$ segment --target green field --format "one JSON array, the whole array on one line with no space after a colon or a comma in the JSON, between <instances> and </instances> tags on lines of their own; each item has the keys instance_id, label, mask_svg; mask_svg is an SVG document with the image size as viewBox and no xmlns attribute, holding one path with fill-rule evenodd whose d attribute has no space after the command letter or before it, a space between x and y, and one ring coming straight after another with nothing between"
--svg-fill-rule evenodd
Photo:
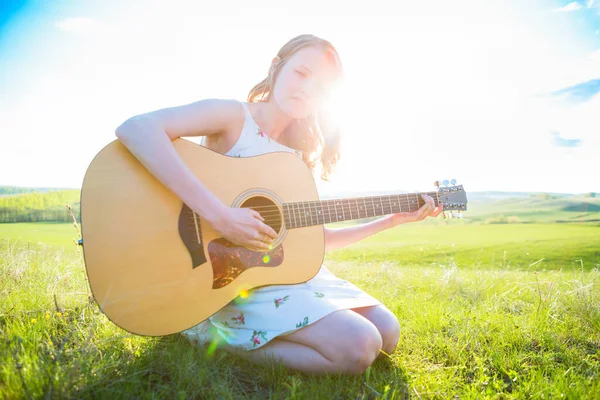
<instances>
[{"instance_id":1,"label":"green field","mask_svg":"<svg viewBox=\"0 0 600 400\"><path fill-rule=\"evenodd\" d=\"M363 376L308 377L276 366L257 367L219 350L212 352L193 346L179 335L157 338L137 337L110 323L90 298L80 249L71 242L78 235L72 224L0 224L0 332L0 398L37 398L47 396L61 398L340 398L344 399L407 398L499 398L504 399L537 398L600 399L600 227L594 224L490 224L450 220L443 223L406 224L326 255L326 265L337 275L351 281L379 299L398 316L402 329L399 347L390 358L377 361Z\"/></svg>"}]
</instances>

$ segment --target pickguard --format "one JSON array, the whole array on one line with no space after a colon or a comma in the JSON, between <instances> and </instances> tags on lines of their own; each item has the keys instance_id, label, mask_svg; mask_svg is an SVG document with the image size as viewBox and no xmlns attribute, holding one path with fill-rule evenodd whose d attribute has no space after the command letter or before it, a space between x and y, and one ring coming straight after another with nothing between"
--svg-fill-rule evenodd
<instances>
[{"instance_id":1,"label":"pickguard","mask_svg":"<svg viewBox=\"0 0 600 400\"><path fill-rule=\"evenodd\" d=\"M255 267L275 267L281 265L284 254L282 244L267 252L254 251L247 248L234 244L223 238L219 238L211 241L208 245L208 251L213 270L213 289L224 287L235 280L240 274L249 269Z\"/></svg>"}]
</instances>

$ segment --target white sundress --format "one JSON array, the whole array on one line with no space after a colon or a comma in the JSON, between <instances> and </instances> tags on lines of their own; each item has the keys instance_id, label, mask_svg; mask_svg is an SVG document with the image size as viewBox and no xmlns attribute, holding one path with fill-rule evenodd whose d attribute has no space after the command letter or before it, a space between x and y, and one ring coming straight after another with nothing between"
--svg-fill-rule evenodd
<instances>
[{"instance_id":1,"label":"white sundress","mask_svg":"<svg viewBox=\"0 0 600 400\"><path fill-rule=\"evenodd\" d=\"M261 347L276 337L291 333L315 322L327 315L338 310L378 305L382 303L346 280L338 278L322 265L318 273L309 281L293 285L273 285L252 289L245 299L238 297L208 319L197 325L180 333L196 344L207 345L213 341L217 343L224 341L235 348L243 350L253 350ZM271 139L258 127L249 110L247 103L241 102L247 114L240 137L232 148L225 155L240 157L253 156L276 151L287 151L301 155L298 151L283 145Z\"/></svg>"}]
</instances>

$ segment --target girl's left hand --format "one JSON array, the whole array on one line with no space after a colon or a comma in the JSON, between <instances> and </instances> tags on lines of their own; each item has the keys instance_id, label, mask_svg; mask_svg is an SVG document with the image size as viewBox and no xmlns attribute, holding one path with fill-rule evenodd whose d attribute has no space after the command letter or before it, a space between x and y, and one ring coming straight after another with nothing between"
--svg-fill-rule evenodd
<instances>
[{"instance_id":1,"label":"girl's left hand","mask_svg":"<svg viewBox=\"0 0 600 400\"><path fill-rule=\"evenodd\" d=\"M422 220L428 216L432 217L436 217L443 212L443 204L439 203L437 209L435 206L434 199L429 196L424 194L422 197L425 202L425 204L417 210L412 212L404 212L392 214L391 219L391 226L393 227L403 223L419 221Z\"/></svg>"}]
</instances>

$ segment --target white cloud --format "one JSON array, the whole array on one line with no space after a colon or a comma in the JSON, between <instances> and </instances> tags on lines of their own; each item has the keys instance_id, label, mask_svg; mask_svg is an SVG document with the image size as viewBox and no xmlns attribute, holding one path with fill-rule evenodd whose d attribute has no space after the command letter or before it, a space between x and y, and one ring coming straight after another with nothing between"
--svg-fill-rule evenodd
<instances>
[{"instance_id":1,"label":"white cloud","mask_svg":"<svg viewBox=\"0 0 600 400\"><path fill-rule=\"evenodd\" d=\"M74 32L91 32L97 27L97 23L94 19L81 17L75 18L65 18L61 20L54 22L56 27L63 31Z\"/></svg>"},{"instance_id":2,"label":"white cloud","mask_svg":"<svg viewBox=\"0 0 600 400\"><path fill-rule=\"evenodd\" d=\"M594 7L595 3L595 0L587 0L586 5L587 8L591 8Z\"/></svg>"},{"instance_id":3,"label":"white cloud","mask_svg":"<svg viewBox=\"0 0 600 400\"><path fill-rule=\"evenodd\" d=\"M567 12L574 11L581 9L583 7L577 2L571 2L565 6L557 9L555 11L563 12ZM589 1L588 2L589 5L590 1L593 5L593 0Z\"/></svg>"}]
</instances>

